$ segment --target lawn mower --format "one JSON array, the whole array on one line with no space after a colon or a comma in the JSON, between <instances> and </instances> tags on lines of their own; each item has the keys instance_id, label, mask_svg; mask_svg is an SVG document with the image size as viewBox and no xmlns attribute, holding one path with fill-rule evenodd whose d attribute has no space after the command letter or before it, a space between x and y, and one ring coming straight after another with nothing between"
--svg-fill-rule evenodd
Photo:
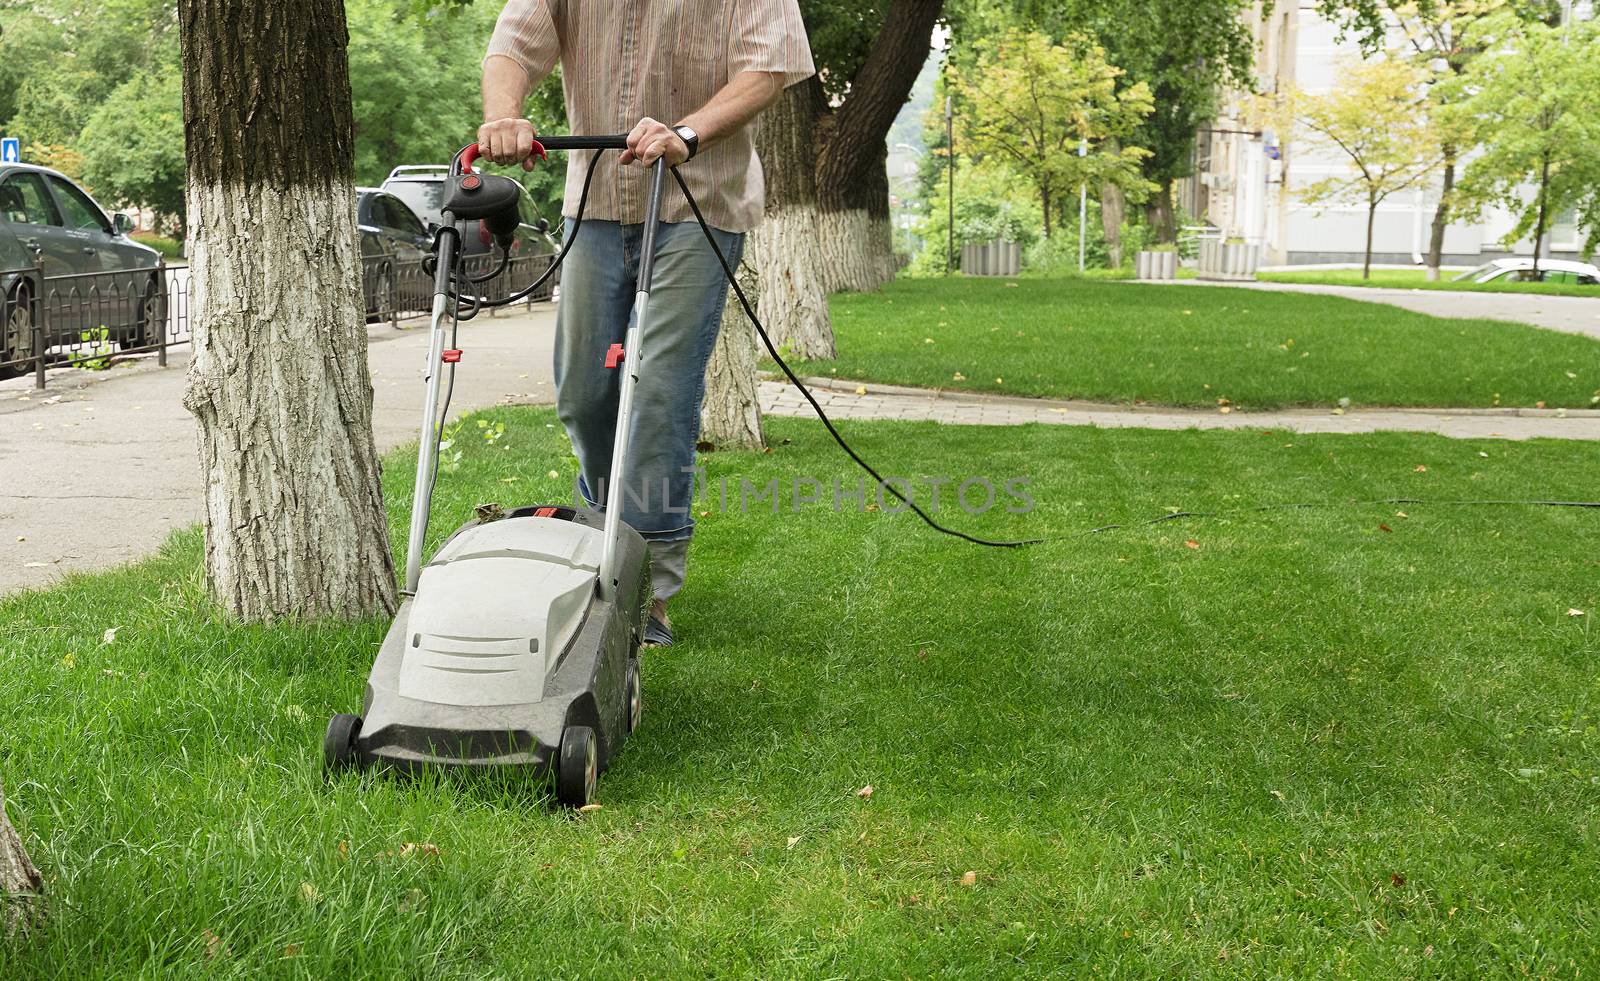
<instances>
[{"instance_id":1,"label":"lawn mower","mask_svg":"<svg viewBox=\"0 0 1600 981\"><path fill-rule=\"evenodd\" d=\"M545 503L509 508L485 507L453 533L425 565L421 560L438 466L439 432L462 351L455 346L455 325L483 306L499 306L519 297L491 300L476 295L475 284L492 280L501 270L474 279L463 268L457 222L481 219L509 256L509 237L517 230L520 186L508 177L473 172L478 146L458 152L451 167L432 258L434 287L421 433L409 532L404 597L369 675L361 715L335 714L325 731L324 758L329 771L382 765L405 770L432 767L474 770L513 768L553 774L558 801L580 808L594 799L596 780L640 721L642 704L638 652L651 595L645 539L621 520L621 508L585 509ZM666 165L659 159L651 171L633 321L622 345L612 345L605 365L622 371L610 487L625 486L630 413L636 379L647 360L639 339L646 318ZM535 155L556 150L622 150L625 136L544 138L535 147ZM519 295L531 294L559 265L582 225L580 215L545 275ZM448 371L451 383L440 412L441 377Z\"/></svg>"}]
</instances>

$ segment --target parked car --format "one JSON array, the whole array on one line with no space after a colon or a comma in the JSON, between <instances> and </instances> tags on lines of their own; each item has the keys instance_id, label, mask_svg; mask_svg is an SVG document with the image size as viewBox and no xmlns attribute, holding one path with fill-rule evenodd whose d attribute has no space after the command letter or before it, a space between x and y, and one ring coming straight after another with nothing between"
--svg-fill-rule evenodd
<instances>
[{"instance_id":1,"label":"parked car","mask_svg":"<svg viewBox=\"0 0 1600 981\"><path fill-rule=\"evenodd\" d=\"M20 362L33 356L34 318L39 316L47 332L45 346L84 343L84 332L106 330L103 340L128 348L157 344L166 324L165 289L158 252L126 237L135 225L129 215L108 215L85 191L61 173L39 166L11 164L0 167L0 314L0 375L22 371Z\"/></svg>"},{"instance_id":2,"label":"parked car","mask_svg":"<svg viewBox=\"0 0 1600 981\"><path fill-rule=\"evenodd\" d=\"M428 309L431 281L422 268L422 260L429 252L431 231L406 203L396 196L378 188L357 188L357 215L362 257L365 306L369 321L379 319L392 310Z\"/></svg>"},{"instance_id":3,"label":"parked car","mask_svg":"<svg viewBox=\"0 0 1600 981\"><path fill-rule=\"evenodd\" d=\"M1454 277L1452 281L1478 284L1491 283L1526 283L1537 282L1587 286L1600 286L1600 268L1592 264L1568 260L1542 259L1535 273L1531 256L1494 259Z\"/></svg>"},{"instance_id":4,"label":"parked car","mask_svg":"<svg viewBox=\"0 0 1600 981\"><path fill-rule=\"evenodd\" d=\"M447 166L397 166L383 184L383 189L404 200L419 217L433 229L442 221L441 204L449 171ZM521 222L510 254L514 260L526 257L553 255L558 249L557 241L549 234L550 222L540 215L525 189L520 196L519 207ZM462 222L463 238L463 254L468 257L497 255L492 236L479 220ZM487 265L487 260L479 260L476 264L481 272Z\"/></svg>"}]
</instances>

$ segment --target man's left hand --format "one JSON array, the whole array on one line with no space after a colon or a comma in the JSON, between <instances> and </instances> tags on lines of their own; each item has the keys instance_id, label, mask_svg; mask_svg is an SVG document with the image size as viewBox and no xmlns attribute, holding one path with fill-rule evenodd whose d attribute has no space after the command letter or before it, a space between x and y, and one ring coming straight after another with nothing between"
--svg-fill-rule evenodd
<instances>
[{"instance_id":1,"label":"man's left hand","mask_svg":"<svg viewBox=\"0 0 1600 981\"><path fill-rule=\"evenodd\" d=\"M689 157L689 150L683 140L667 125L646 116L630 132L627 139L627 149L620 154L619 161L623 164L638 162L647 166L654 163L656 159L664 156L668 165L675 166L684 163Z\"/></svg>"}]
</instances>

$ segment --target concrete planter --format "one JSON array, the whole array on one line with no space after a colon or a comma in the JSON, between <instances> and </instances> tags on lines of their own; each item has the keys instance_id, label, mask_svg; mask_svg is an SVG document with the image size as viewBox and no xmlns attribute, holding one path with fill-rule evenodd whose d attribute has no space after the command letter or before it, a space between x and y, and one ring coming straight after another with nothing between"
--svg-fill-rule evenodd
<instances>
[{"instance_id":1,"label":"concrete planter","mask_svg":"<svg viewBox=\"0 0 1600 981\"><path fill-rule=\"evenodd\" d=\"M1136 278L1140 280L1172 280L1176 278L1177 262L1177 255L1175 251L1156 250L1137 252L1135 266Z\"/></svg>"},{"instance_id":2,"label":"concrete planter","mask_svg":"<svg viewBox=\"0 0 1600 981\"><path fill-rule=\"evenodd\" d=\"M1018 243L997 240L988 243L962 245L960 269L965 275L986 276L1016 276L1020 270L1020 247Z\"/></svg>"},{"instance_id":3,"label":"concrete planter","mask_svg":"<svg viewBox=\"0 0 1600 981\"><path fill-rule=\"evenodd\" d=\"M1198 278L1207 280L1254 281L1260 258L1260 246L1242 243L1229 243L1213 240L1204 240L1199 243L1198 266Z\"/></svg>"}]
</instances>

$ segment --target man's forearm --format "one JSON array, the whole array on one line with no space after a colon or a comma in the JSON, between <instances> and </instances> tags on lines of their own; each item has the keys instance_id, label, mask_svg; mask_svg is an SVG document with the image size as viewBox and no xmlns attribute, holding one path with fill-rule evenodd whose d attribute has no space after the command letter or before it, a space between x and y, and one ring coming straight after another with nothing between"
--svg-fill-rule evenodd
<instances>
[{"instance_id":1,"label":"man's forearm","mask_svg":"<svg viewBox=\"0 0 1600 981\"><path fill-rule=\"evenodd\" d=\"M533 86L533 81L515 60L502 56L491 56L484 62L481 86L485 122L522 117L526 99Z\"/></svg>"},{"instance_id":2,"label":"man's forearm","mask_svg":"<svg viewBox=\"0 0 1600 981\"><path fill-rule=\"evenodd\" d=\"M741 129L781 95L783 88L783 75L779 73L745 71L735 76L704 105L675 124L690 126L698 136L701 149Z\"/></svg>"}]
</instances>

